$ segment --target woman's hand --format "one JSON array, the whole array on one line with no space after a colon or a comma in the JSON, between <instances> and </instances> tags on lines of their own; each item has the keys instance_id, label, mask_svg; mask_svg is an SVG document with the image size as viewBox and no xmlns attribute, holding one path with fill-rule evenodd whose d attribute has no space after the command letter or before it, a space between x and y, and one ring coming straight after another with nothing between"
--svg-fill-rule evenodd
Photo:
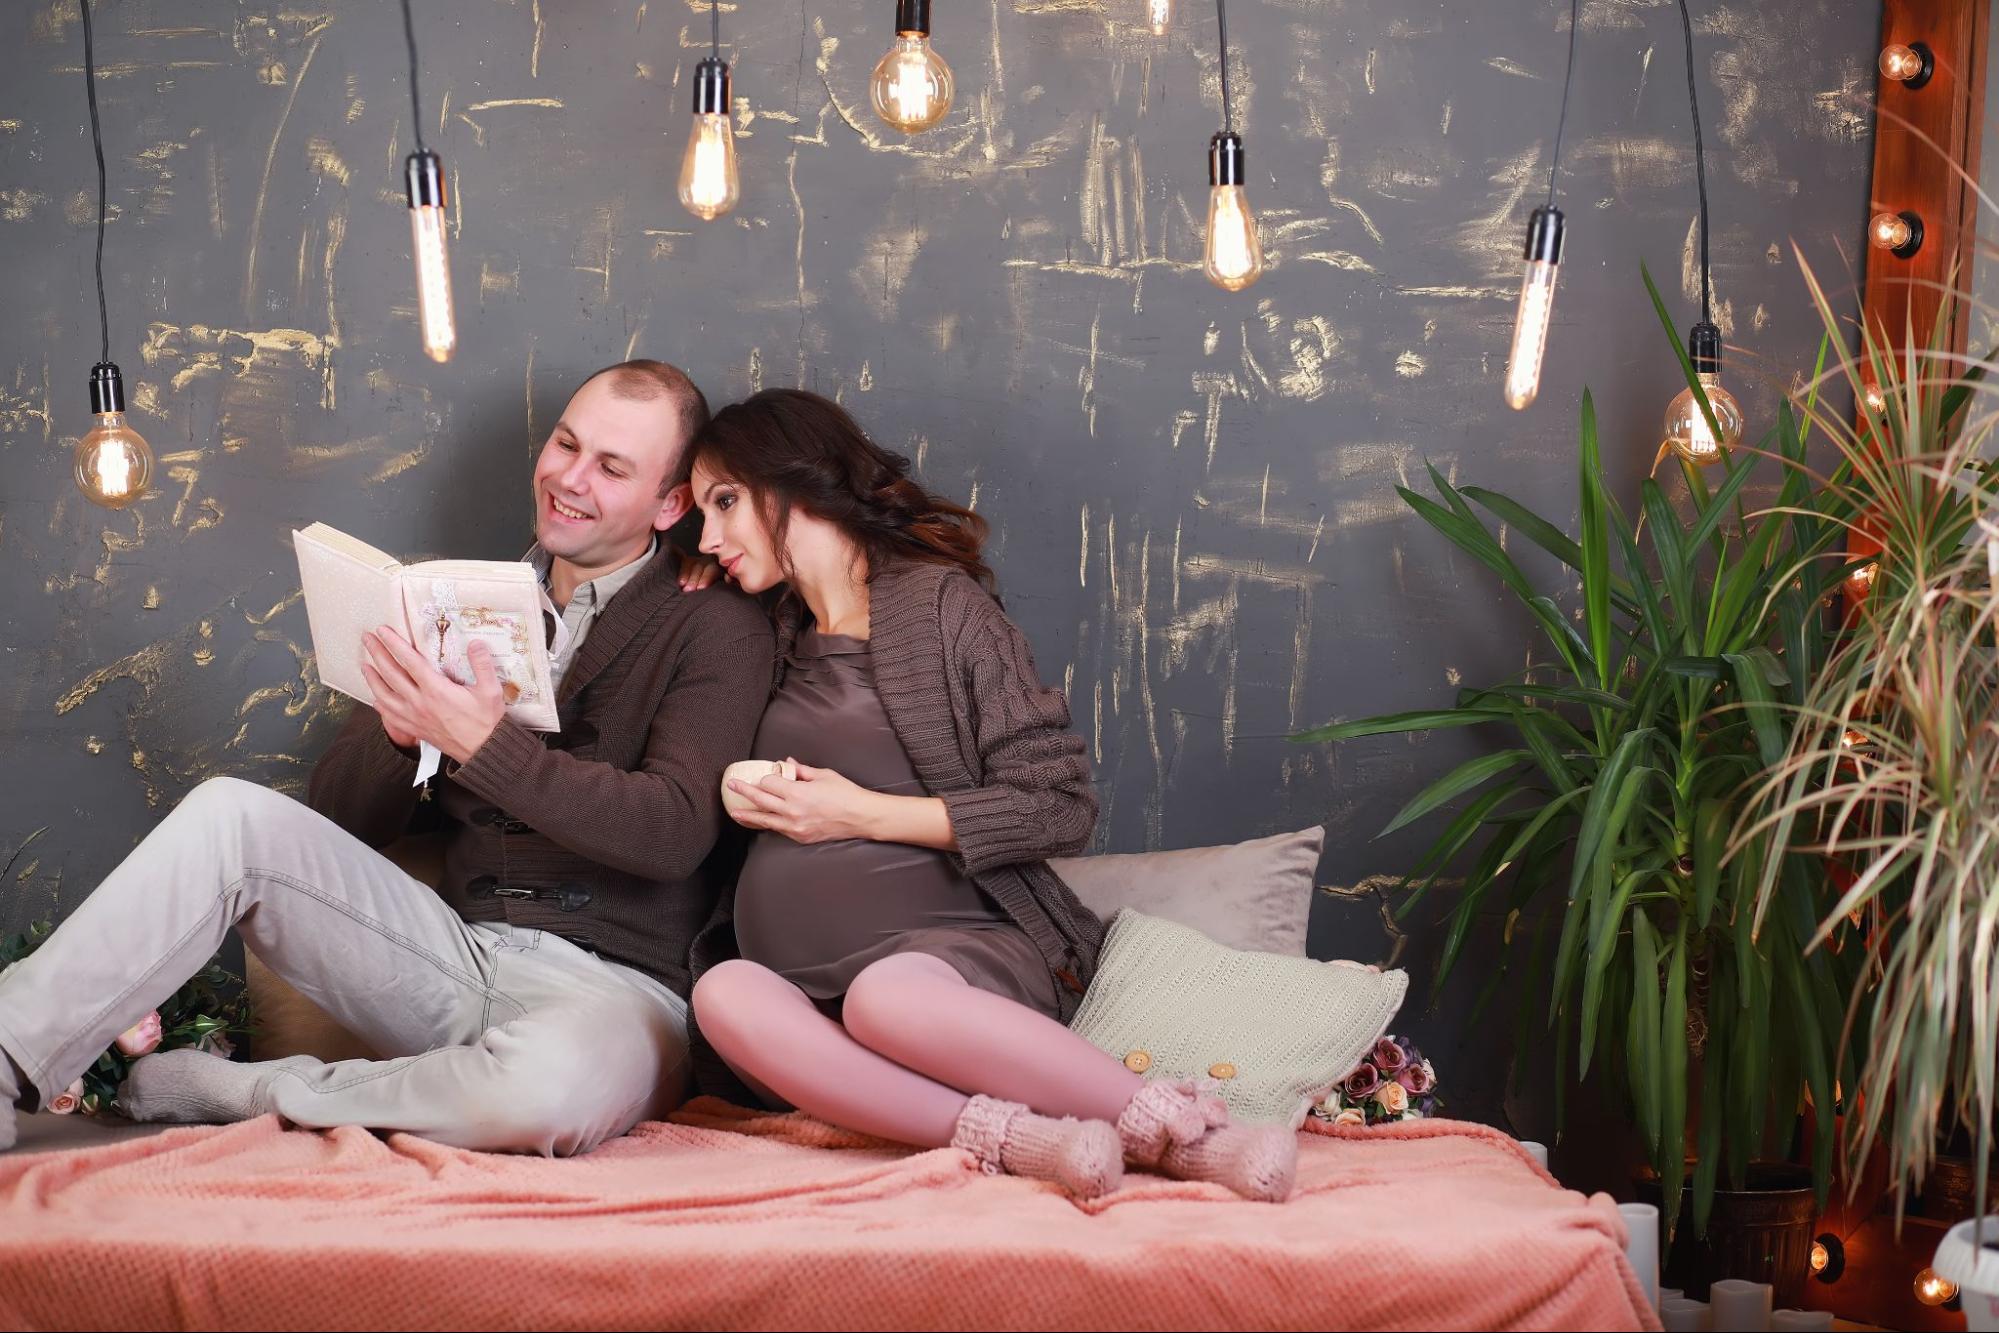
<instances>
[{"instance_id":1,"label":"woman's hand","mask_svg":"<svg viewBox=\"0 0 1999 1333\"><path fill-rule=\"evenodd\" d=\"M681 590L690 592L699 591L710 587L723 576L719 561L705 555L684 553L675 548L673 552L678 572L677 577Z\"/></svg>"},{"instance_id":2,"label":"woman's hand","mask_svg":"<svg viewBox=\"0 0 1999 1333\"><path fill-rule=\"evenodd\" d=\"M775 773L754 784L731 778L728 788L749 804L736 814L737 822L749 828L774 832L804 845L846 839L873 840L875 819L882 801L895 799L862 787L833 770L813 767L794 762L798 777L794 780Z\"/></svg>"}]
</instances>

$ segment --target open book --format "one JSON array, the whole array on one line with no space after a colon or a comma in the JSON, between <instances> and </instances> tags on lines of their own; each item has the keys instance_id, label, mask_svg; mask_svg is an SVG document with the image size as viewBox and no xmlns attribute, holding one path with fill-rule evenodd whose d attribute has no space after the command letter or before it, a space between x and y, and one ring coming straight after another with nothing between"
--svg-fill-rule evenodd
<instances>
[{"instance_id":1,"label":"open book","mask_svg":"<svg viewBox=\"0 0 1999 1333\"><path fill-rule=\"evenodd\" d=\"M364 632L387 626L400 628L416 649L457 682L470 684L469 646L476 641L487 644L506 699L506 715L524 728L540 731L560 730L543 623L543 596L534 567L521 561L440 560L404 565L380 550L321 522L293 533L320 680L325 685L372 705L373 695L362 672Z\"/></svg>"}]
</instances>

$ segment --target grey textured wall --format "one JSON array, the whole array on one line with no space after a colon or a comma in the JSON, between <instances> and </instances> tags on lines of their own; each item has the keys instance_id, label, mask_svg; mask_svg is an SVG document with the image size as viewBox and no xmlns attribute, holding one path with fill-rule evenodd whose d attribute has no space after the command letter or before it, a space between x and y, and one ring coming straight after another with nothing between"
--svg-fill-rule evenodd
<instances>
[{"instance_id":1,"label":"grey textured wall","mask_svg":"<svg viewBox=\"0 0 1999 1333\"><path fill-rule=\"evenodd\" d=\"M418 355L399 164L411 141L398 14L390 0L282 7L208 0L108 0L97 34L114 215L107 255L115 347L161 465L155 495L117 516L84 505L66 472L97 344L90 290L92 181L74 0L33 0L0 12L0 648L0 927L67 910L195 782L225 772L297 789L341 709L314 681L288 531L321 518L398 551L512 557L526 543L528 460L581 373L632 353L684 364L719 402L762 385L801 384L840 396L879 435L994 520L1003 586L1050 676L1064 680L1099 767L1104 849L1193 845L1329 822L1313 947L1376 959L1395 949L1374 878L1399 867L1421 836L1369 841L1394 808L1470 742L1458 734L1320 752L1286 745L1285 733L1332 716L1445 701L1453 687L1517 669L1529 640L1493 585L1403 512L1392 490L1426 460L1570 517L1575 402L1593 385L1619 477L1643 474L1677 374L1637 279L1647 259L1689 319L1694 185L1677 10L1661 0L1586 0L1563 189L1571 226L1545 391L1533 411L1512 415L1499 401L1525 215L1545 186L1568 18L1565 0L1237 0L1234 79L1271 269L1255 289L1229 296L1199 276L1207 138L1219 121L1213 13L1192 2L1164 41L1137 26L1139 0L937 0L936 34L962 89L946 124L907 142L868 115L864 80L889 38L889 0L753 0L723 10L741 134L742 205L717 225L691 220L672 195L707 10L676 0L420 0L428 136L452 172L461 355L442 369ZM1697 3L1720 315L1753 421L1817 338L1788 249L1795 237L1837 284L1866 217L1874 0ZM1455 999L1399 1025L1430 1041L1465 1113L1499 1110L1498 1050ZM1401 952L1425 985L1436 927L1416 919Z\"/></svg>"}]
</instances>

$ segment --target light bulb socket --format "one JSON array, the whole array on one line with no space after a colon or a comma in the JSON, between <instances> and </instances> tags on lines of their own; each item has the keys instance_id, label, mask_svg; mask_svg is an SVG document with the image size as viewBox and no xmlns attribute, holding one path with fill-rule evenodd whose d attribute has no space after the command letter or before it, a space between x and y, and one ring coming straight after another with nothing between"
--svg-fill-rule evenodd
<instances>
[{"instance_id":1,"label":"light bulb socket","mask_svg":"<svg viewBox=\"0 0 1999 1333\"><path fill-rule=\"evenodd\" d=\"M1524 253L1525 260L1555 264L1559 263L1564 236L1564 216L1560 210L1550 205L1537 207L1531 211Z\"/></svg>"},{"instance_id":2,"label":"light bulb socket","mask_svg":"<svg viewBox=\"0 0 1999 1333\"><path fill-rule=\"evenodd\" d=\"M91 412L95 415L125 412L126 405L121 373L116 363L102 362L92 366L90 381Z\"/></svg>"},{"instance_id":3,"label":"light bulb socket","mask_svg":"<svg viewBox=\"0 0 1999 1333\"><path fill-rule=\"evenodd\" d=\"M1220 131L1211 137L1209 160L1211 186L1244 186L1246 179L1246 162L1244 146L1240 135L1232 131Z\"/></svg>"},{"instance_id":4,"label":"light bulb socket","mask_svg":"<svg viewBox=\"0 0 1999 1333\"><path fill-rule=\"evenodd\" d=\"M1689 358L1696 374L1720 374L1722 357L1722 342L1720 330L1713 322L1703 321L1693 326L1689 334L1688 349Z\"/></svg>"},{"instance_id":5,"label":"light bulb socket","mask_svg":"<svg viewBox=\"0 0 1999 1333\"><path fill-rule=\"evenodd\" d=\"M1906 44L1908 50L1914 54L1920 62L1918 71L1908 78L1900 81L1905 88L1915 90L1924 87L1931 79L1935 71L1935 56L1931 48L1925 42L1915 41Z\"/></svg>"},{"instance_id":6,"label":"light bulb socket","mask_svg":"<svg viewBox=\"0 0 1999 1333\"><path fill-rule=\"evenodd\" d=\"M1902 211L1896 214L1909 228L1909 237L1903 244L1892 248L1890 252L1898 258L1907 259L1912 258L1920 249L1924 240L1924 225L1920 216L1912 211Z\"/></svg>"},{"instance_id":7,"label":"light bulb socket","mask_svg":"<svg viewBox=\"0 0 1999 1333\"><path fill-rule=\"evenodd\" d=\"M897 0L896 30L898 34L928 36L931 30L930 15L930 0Z\"/></svg>"},{"instance_id":8,"label":"light bulb socket","mask_svg":"<svg viewBox=\"0 0 1999 1333\"><path fill-rule=\"evenodd\" d=\"M694 77L693 113L697 115L714 114L729 114L731 98L731 79L729 64L713 56L699 60Z\"/></svg>"},{"instance_id":9,"label":"light bulb socket","mask_svg":"<svg viewBox=\"0 0 1999 1333\"><path fill-rule=\"evenodd\" d=\"M445 207L447 200L445 173L440 156L432 150L421 150L410 154L406 160L406 182L408 203L411 208L424 207Z\"/></svg>"}]
</instances>

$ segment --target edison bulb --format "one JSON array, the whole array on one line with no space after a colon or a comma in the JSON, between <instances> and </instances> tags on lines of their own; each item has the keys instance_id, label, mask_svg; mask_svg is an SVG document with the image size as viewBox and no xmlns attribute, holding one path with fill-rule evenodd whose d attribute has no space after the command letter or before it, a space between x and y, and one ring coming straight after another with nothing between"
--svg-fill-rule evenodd
<instances>
[{"instance_id":1,"label":"edison bulb","mask_svg":"<svg viewBox=\"0 0 1999 1333\"><path fill-rule=\"evenodd\" d=\"M679 180L679 197L684 207L703 220L712 220L728 212L739 201L740 191L732 123L729 115L730 81L728 65L712 56L699 62L695 78L694 116Z\"/></svg>"},{"instance_id":2,"label":"edison bulb","mask_svg":"<svg viewBox=\"0 0 1999 1333\"><path fill-rule=\"evenodd\" d=\"M1870 236L1876 247L1893 251L1904 249L1914 238L1913 226L1907 218L1897 213L1883 212L1873 216L1870 225Z\"/></svg>"},{"instance_id":3,"label":"edison bulb","mask_svg":"<svg viewBox=\"0 0 1999 1333\"><path fill-rule=\"evenodd\" d=\"M131 427L122 411L97 414L94 427L79 440L75 453L75 473L78 486L91 502L107 508L123 509L144 495L149 484L153 456L145 440Z\"/></svg>"},{"instance_id":4,"label":"edison bulb","mask_svg":"<svg viewBox=\"0 0 1999 1333\"><path fill-rule=\"evenodd\" d=\"M1148 17L1152 33L1156 36L1164 36L1170 30L1172 14L1172 0L1147 0Z\"/></svg>"},{"instance_id":5,"label":"edison bulb","mask_svg":"<svg viewBox=\"0 0 1999 1333\"><path fill-rule=\"evenodd\" d=\"M1916 1275L1913 1284L1914 1295L1921 1304L1932 1307L1941 1306L1957 1296L1957 1285L1926 1267Z\"/></svg>"},{"instance_id":6,"label":"edison bulb","mask_svg":"<svg viewBox=\"0 0 1999 1333\"><path fill-rule=\"evenodd\" d=\"M1877 66L1882 76L1898 82L1915 83L1925 75L1929 64L1923 52L1908 45L1897 43L1883 48L1878 59Z\"/></svg>"},{"instance_id":7,"label":"edison bulb","mask_svg":"<svg viewBox=\"0 0 1999 1333\"><path fill-rule=\"evenodd\" d=\"M1241 186L1214 186L1211 194L1204 268L1209 280L1228 291L1240 291L1253 284L1263 272L1263 260L1254 217Z\"/></svg>"},{"instance_id":8,"label":"edison bulb","mask_svg":"<svg viewBox=\"0 0 1999 1333\"><path fill-rule=\"evenodd\" d=\"M409 156L406 166L421 340L425 353L437 363L450 361L456 346L455 317L451 292L444 174L440 158L434 152L420 151Z\"/></svg>"},{"instance_id":9,"label":"edison bulb","mask_svg":"<svg viewBox=\"0 0 1999 1333\"><path fill-rule=\"evenodd\" d=\"M1830 1261L1830 1254L1826 1245L1822 1242L1814 1242L1811 1248L1809 1256L1809 1268L1815 1274L1823 1272L1827 1267Z\"/></svg>"},{"instance_id":10,"label":"edison bulb","mask_svg":"<svg viewBox=\"0 0 1999 1333\"><path fill-rule=\"evenodd\" d=\"M879 117L890 126L907 134L930 129L950 111L954 89L953 75L948 65L932 47L926 33L907 31L898 33L895 43L874 69L870 86L872 104Z\"/></svg>"},{"instance_id":11,"label":"edison bulb","mask_svg":"<svg viewBox=\"0 0 1999 1333\"><path fill-rule=\"evenodd\" d=\"M1248 204L1244 188L1246 161L1241 136L1231 131L1221 131L1210 139L1210 173L1211 193L1203 268L1210 281L1228 291L1241 291L1254 283L1262 273L1264 264L1254 215Z\"/></svg>"},{"instance_id":12,"label":"edison bulb","mask_svg":"<svg viewBox=\"0 0 1999 1333\"><path fill-rule=\"evenodd\" d=\"M123 509L147 493L152 467L152 453L145 439L127 422L121 372L114 363L100 362L91 369L90 398L94 425L79 441L74 452L74 475L80 491L93 503L112 509Z\"/></svg>"},{"instance_id":13,"label":"edison bulb","mask_svg":"<svg viewBox=\"0 0 1999 1333\"><path fill-rule=\"evenodd\" d=\"M1885 411L1887 404L1886 396L1878 385L1869 382L1863 385L1862 396L1866 408L1872 413L1879 414Z\"/></svg>"},{"instance_id":14,"label":"edison bulb","mask_svg":"<svg viewBox=\"0 0 1999 1333\"><path fill-rule=\"evenodd\" d=\"M1706 394L1721 433L1718 439L1709 425L1691 388L1682 390L1670 403L1666 413L1664 433L1665 442L1682 458L1702 466L1716 465L1741 440L1744 422L1740 406L1729 392L1721 386L1719 374L1700 373L1696 377Z\"/></svg>"},{"instance_id":15,"label":"edison bulb","mask_svg":"<svg viewBox=\"0 0 1999 1333\"><path fill-rule=\"evenodd\" d=\"M1537 397L1555 290L1562 236L1562 214L1552 207L1539 207L1531 215L1525 257L1525 265L1505 383L1505 399L1510 407L1522 411Z\"/></svg>"}]
</instances>

